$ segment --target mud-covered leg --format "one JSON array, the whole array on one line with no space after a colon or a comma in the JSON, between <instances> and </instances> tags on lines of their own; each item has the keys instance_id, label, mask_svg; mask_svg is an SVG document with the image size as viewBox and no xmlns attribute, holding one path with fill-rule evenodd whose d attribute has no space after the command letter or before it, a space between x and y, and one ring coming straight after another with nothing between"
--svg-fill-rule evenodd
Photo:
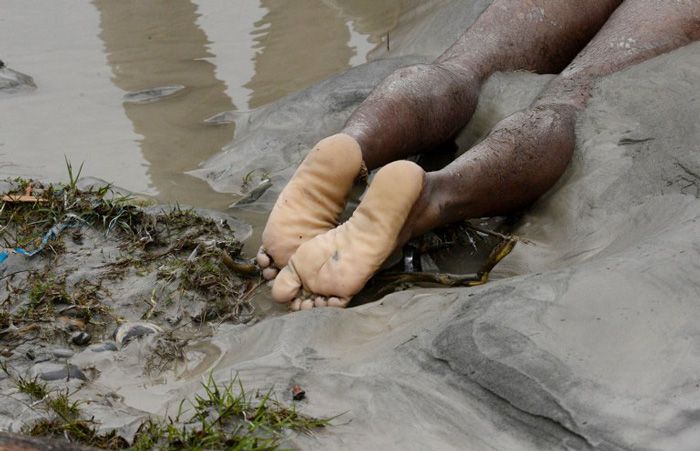
<instances>
[{"instance_id":1,"label":"mud-covered leg","mask_svg":"<svg viewBox=\"0 0 700 451\"><path fill-rule=\"evenodd\" d=\"M578 112L585 107L597 80L602 76L616 72L632 65L700 39L700 1L686 1L626 0L612 15L599 32L562 73L549 84L530 108L510 116L499 123L486 139L442 170L427 174L424 192L407 221L403 235L416 235L436 227L472 217L507 214L526 206L538 198L553 186L563 173L567 166L575 147L575 122Z\"/></svg>"},{"instance_id":2,"label":"mud-covered leg","mask_svg":"<svg viewBox=\"0 0 700 451\"><path fill-rule=\"evenodd\" d=\"M552 81L532 106L501 121L486 139L442 170L411 178L403 177L408 186L421 186L418 196L411 190L397 190L399 197L391 199L393 203L413 206L401 224L401 215L386 212L384 204L367 198L357 210L363 212L356 223L366 225L358 230L339 227L307 243L298 259L296 254L273 290L276 300L285 302L294 298L299 287L326 296L337 295L333 303L343 307L351 295L357 292L383 261L378 255L351 253L355 277L349 276L349 287L341 285L345 273L324 269L326 262L343 269L350 266L334 263L334 250L350 248L347 243L363 242L373 224L390 225L391 233L384 233L382 251L403 243L410 237L438 226L472 217L506 214L526 206L538 198L554 185L566 168L575 147L575 123L578 112L584 107L598 78L691 42L700 39L700 2L668 2L663 5L651 0L628 0L613 15L600 32L561 75ZM332 304L330 300L320 299L294 300L291 308L307 308Z\"/></svg>"},{"instance_id":3,"label":"mud-covered leg","mask_svg":"<svg viewBox=\"0 0 700 451\"><path fill-rule=\"evenodd\" d=\"M555 71L565 66L602 24L614 8L619 4L619 0L591 0L585 3L556 0L522 1L496 0L450 49L431 64L415 65L398 70L379 84L348 120L339 136L353 137L354 143L348 147L346 139L326 145L322 140L324 151L314 152L319 158L307 158L274 207L263 237L263 251L257 256L266 278L272 278L302 243L333 227L349 193L352 180L360 170L355 158L357 147L368 168L373 169L395 160L434 149L452 137L467 123L475 109L481 84L492 72L523 69L539 72ZM347 160L349 165L334 164Z\"/></svg>"}]
</instances>

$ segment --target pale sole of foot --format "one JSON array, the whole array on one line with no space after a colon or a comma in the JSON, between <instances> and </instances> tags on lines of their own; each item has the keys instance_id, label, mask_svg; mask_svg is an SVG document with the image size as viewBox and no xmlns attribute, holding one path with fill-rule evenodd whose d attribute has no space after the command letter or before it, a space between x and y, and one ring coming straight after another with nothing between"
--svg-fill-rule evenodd
<instances>
[{"instance_id":1,"label":"pale sole of foot","mask_svg":"<svg viewBox=\"0 0 700 451\"><path fill-rule=\"evenodd\" d=\"M422 192L425 173L419 166L406 160L388 164L378 172L359 207L347 222L302 244L277 276L272 289L272 297L278 302L290 302L290 309L295 310L326 306L344 307L380 267L385 260L397 246L399 235L411 210ZM298 294L301 289L313 295L307 299L298 298Z\"/></svg>"},{"instance_id":2,"label":"pale sole of foot","mask_svg":"<svg viewBox=\"0 0 700 451\"><path fill-rule=\"evenodd\" d=\"M278 268L284 267L301 244L335 227L344 208L356 178L360 172L362 164L362 158L360 146L352 137L342 134L337 134L320 141L309 153L275 203L262 236L263 245L255 258L263 271L263 276L268 279L275 278Z\"/></svg>"}]
</instances>

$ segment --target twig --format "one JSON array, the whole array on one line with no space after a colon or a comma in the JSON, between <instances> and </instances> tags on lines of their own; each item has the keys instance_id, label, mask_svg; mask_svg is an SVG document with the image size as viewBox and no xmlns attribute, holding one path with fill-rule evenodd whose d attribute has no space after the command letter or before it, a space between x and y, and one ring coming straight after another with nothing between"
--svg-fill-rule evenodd
<instances>
[{"instance_id":1,"label":"twig","mask_svg":"<svg viewBox=\"0 0 700 451\"><path fill-rule=\"evenodd\" d=\"M254 292L258 289L265 283L268 281L262 277L261 280L255 285L241 298L240 302L245 302L250 296Z\"/></svg>"},{"instance_id":2,"label":"twig","mask_svg":"<svg viewBox=\"0 0 700 451\"><path fill-rule=\"evenodd\" d=\"M522 242L528 244L532 243L530 241L523 238L507 234L502 234L502 233L480 227L467 222L464 222L463 226L474 231L498 238L505 241L513 241Z\"/></svg>"}]
</instances>

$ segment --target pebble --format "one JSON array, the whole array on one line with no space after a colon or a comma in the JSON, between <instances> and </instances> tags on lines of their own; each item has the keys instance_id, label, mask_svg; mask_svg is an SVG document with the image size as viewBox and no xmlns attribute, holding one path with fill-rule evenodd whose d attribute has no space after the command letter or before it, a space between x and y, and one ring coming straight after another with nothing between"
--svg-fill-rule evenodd
<instances>
[{"instance_id":1,"label":"pebble","mask_svg":"<svg viewBox=\"0 0 700 451\"><path fill-rule=\"evenodd\" d=\"M75 366L71 364L67 364L60 362L43 362L35 365L32 368L31 372L33 377L37 377L42 380L49 381L55 381L69 378L74 379L87 380L87 378L83 372Z\"/></svg>"},{"instance_id":2,"label":"pebble","mask_svg":"<svg viewBox=\"0 0 700 451\"><path fill-rule=\"evenodd\" d=\"M72 334L71 338L71 342L76 345L81 346L87 345L90 341L92 337L86 332L80 331Z\"/></svg>"},{"instance_id":3,"label":"pebble","mask_svg":"<svg viewBox=\"0 0 700 451\"><path fill-rule=\"evenodd\" d=\"M106 341L106 342L92 346L90 349L93 352L118 351L118 348L115 342L111 341Z\"/></svg>"},{"instance_id":4,"label":"pebble","mask_svg":"<svg viewBox=\"0 0 700 451\"><path fill-rule=\"evenodd\" d=\"M113 334L113 338L116 342L117 346L121 349L134 339L153 334L159 333L163 331L159 326L146 322L135 322L133 323L126 323L122 324L116 328Z\"/></svg>"},{"instance_id":5,"label":"pebble","mask_svg":"<svg viewBox=\"0 0 700 451\"><path fill-rule=\"evenodd\" d=\"M54 356L58 358L69 358L71 357L75 354L72 350L64 348L56 348L51 351Z\"/></svg>"}]
</instances>

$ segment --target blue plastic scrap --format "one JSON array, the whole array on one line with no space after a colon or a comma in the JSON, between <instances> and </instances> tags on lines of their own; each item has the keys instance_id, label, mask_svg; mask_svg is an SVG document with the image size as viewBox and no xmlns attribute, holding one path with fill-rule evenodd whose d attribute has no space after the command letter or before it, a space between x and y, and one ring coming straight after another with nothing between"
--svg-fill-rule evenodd
<instances>
[{"instance_id":1,"label":"blue plastic scrap","mask_svg":"<svg viewBox=\"0 0 700 451\"><path fill-rule=\"evenodd\" d=\"M26 256L31 257L42 251L49 241L51 239L57 240L60 233L65 229L81 223L87 225L86 221L74 214L68 214L68 220L54 226L44 235L40 246L31 251L28 251L22 248L16 248L15 252ZM4 258L0 258L1 263L7 256L6 254Z\"/></svg>"}]
</instances>

